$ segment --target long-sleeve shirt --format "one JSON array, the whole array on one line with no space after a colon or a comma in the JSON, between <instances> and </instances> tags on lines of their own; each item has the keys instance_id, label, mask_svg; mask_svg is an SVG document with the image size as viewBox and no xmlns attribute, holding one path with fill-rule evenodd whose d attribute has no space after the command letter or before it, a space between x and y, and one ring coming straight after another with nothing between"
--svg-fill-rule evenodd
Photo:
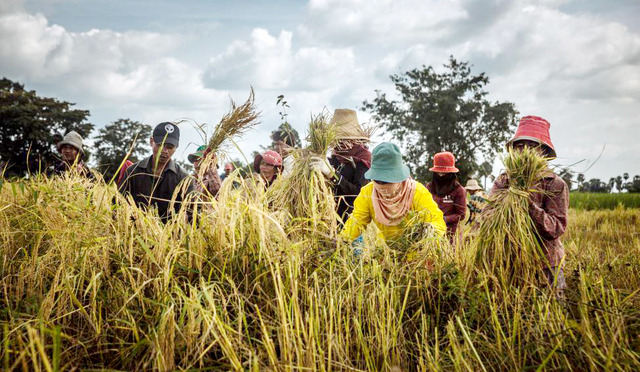
<instances>
[{"instance_id":1,"label":"long-sleeve shirt","mask_svg":"<svg viewBox=\"0 0 640 372\"><path fill-rule=\"evenodd\" d=\"M151 156L141 161L132 165L128 168L122 181L118 189L124 194L131 194L136 205L144 209L150 206L155 206L163 222L167 222L171 216L170 203L175 190L183 179L189 176L175 161L171 160L167 163L163 172L160 176L156 176L153 171L154 163ZM178 193L173 210L177 213L182 203L184 196L192 190L192 183L184 194Z\"/></svg>"},{"instance_id":2,"label":"long-sleeve shirt","mask_svg":"<svg viewBox=\"0 0 640 372\"><path fill-rule=\"evenodd\" d=\"M455 235L459 222L465 219L466 211L466 190L459 184L449 193L445 195L438 195L433 191L433 187L431 183L428 183L427 188L432 194L434 200L444 215L444 220L447 227L447 234L451 236Z\"/></svg>"},{"instance_id":3,"label":"long-sleeve shirt","mask_svg":"<svg viewBox=\"0 0 640 372\"><path fill-rule=\"evenodd\" d=\"M435 231L441 236L445 233L446 229L442 212L434 201L429 191L420 183L416 181L416 188L411 209L400 224L392 226L384 225L375 220L375 213L372 200L373 183L370 183L361 188L360 192L355 200L353 212L345 224L344 228L340 234L347 239L354 240L360 236L368 224L373 220L381 234L381 238L386 240L400 237L408 227L420 223L426 223L431 224Z\"/></svg>"},{"instance_id":4,"label":"long-sleeve shirt","mask_svg":"<svg viewBox=\"0 0 640 372\"><path fill-rule=\"evenodd\" d=\"M529 206L529 213L532 218L537 231L540 242L547 258L549 267L554 268L560 266L565 256L564 249L560 239L566 230L569 201L569 192L568 187L564 180L549 170L549 174L535 187L540 191L531 194ZM498 190L502 190L508 188L508 178L503 173L496 181L492 189L492 194Z\"/></svg>"},{"instance_id":5,"label":"long-sleeve shirt","mask_svg":"<svg viewBox=\"0 0 640 372\"><path fill-rule=\"evenodd\" d=\"M334 185L334 195L336 199L338 215L342 217L342 221L346 221L353 210L354 202L362 187L368 183L364 175L369 169L363 162L356 162L352 164L346 163L341 163L336 156L332 156L329 161L337 173L337 179Z\"/></svg>"}]
</instances>

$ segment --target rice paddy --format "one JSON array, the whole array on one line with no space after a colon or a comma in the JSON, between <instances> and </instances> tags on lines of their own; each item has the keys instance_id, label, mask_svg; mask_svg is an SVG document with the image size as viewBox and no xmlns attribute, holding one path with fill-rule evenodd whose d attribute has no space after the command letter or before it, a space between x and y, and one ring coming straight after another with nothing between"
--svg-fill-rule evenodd
<instances>
[{"instance_id":1,"label":"rice paddy","mask_svg":"<svg viewBox=\"0 0 640 372\"><path fill-rule=\"evenodd\" d=\"M375 242L375 231L368 231L364 255L355 259L351 247L323 225L292 224L288 213L273 209L271 195L258 188L233 189L227 181L218 198L190 224L179 216L165 226L151 215L129 205L113 186L74 178L42 179L20 182L5 182L0 190L0 288L2 292L0 362L4 370L112 369L117 370L300 370L512 370L535 369L592 370L637 370L640 364L640 209L622 209L594 211L571 210L569 226L564 241L568 256L566 270L569 285L563 302L543 290L527 290L477 274L468 280L474 259L471 243L464 243L455 250L439 241L425 241L409 255Z\"/></svg>"},{"instance_id":2,"label":"rice paddy","mask_svg":"<svg viewBox=\"0 0 640 372\"><path fill-rule=\"evenodd\" d=\"M507 191L496 193L478 231L463 227L463 238L454 249L447 240L426 236L387 245L377 239L373 223L364 235L363 253L355 256L350 242L340 239L334 200L322 174L308 166L312 159L325 153L335 140L324 115L311 119L308 148L294 150L295 165L288 177L280 177L266 190L256 177L242 178L237 170L229 176L216 198L193 197L170 222L164 225L153 211L144 213L102 179L95 183L70 175L53 179L42 177L0 184L0 289L3 295L0 310L0 359L3 370L38 370L55 371L76 369L145 370L456 370L636 370L640 365L640 208L599 211L571 210L569 227L564 239L568 258L565 269L569 284L563 299L556 298L555 292L539 284L541 253L527 209L528 198L546 168L546 161L531 151L508 153L504 160L512 181ZM217 150L226 138L257 123L251 98L223 119L211 141Z\"/></svg>"}]
</instances>

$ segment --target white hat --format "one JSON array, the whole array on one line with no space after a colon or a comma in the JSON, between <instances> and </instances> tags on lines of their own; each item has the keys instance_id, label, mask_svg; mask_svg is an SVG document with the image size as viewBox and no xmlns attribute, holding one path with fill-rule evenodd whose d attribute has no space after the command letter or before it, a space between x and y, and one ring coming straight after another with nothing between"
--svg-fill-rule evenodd
<instances>
[{"instance_id":1,"label":"white hat","mask_svg":"<svg viewBox=\"0 0 640 372\"><path fill-rule=\"evenodd\" d=\"M482 186L481 188L478 183L475 179L469 179L466 184L465 189L469 191L482 190Z\"/></svg>"},{"instance_id":2,"label":"white hat","mask_svg":"<svg viewBox=\"0 0 640 372\"><path fill-rule=\"evenodd\" d=\"M83 139L81 135L75 131L71 131L65 135L62 141L57 144L57 148L60 153L62 146L67 145L73 146L75 148L79 151L84 155L83 144Z\"/></svg>"}]
</instances>

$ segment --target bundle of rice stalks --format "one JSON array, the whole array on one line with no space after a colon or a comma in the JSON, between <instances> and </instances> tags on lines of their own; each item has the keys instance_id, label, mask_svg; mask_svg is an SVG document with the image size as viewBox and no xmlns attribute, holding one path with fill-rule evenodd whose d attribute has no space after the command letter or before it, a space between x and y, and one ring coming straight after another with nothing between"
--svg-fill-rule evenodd
<instances>
[{"instance_id":1,"label":"bundle of rice stalks","mask_svg":"<svg viewBox=\"0 0 640 372\"><path fill-rule=\"evenodd\" d=\"M259 113L255 111L254 102L254 92L252 88L250 94L246 102L237 107L233 101L231 103L231 110L228 114L224 116L216 127L213 134L209 140L208 145L209 150L214 153L218 152L225 141L243 134L248 130L258 124Z\"/></svg>"},{"instance_id":2,"label":"bundle of rice stalks","mask_svg":"<svg viewBox=\"0 0 640 372\"><path fill-rule=\"evenodd\" d=\"M326 152L336 144L336 125L329 123L325 114L321 114L311 118L307 140L310 144L305 148L293 150L289 156L293 156L294 160L293 170L285 177L280 177L269 189L267 195L270 205L277 210L285 212L290 232L300 227L304 230L323 235L329 238L335 238L338 228L335 202L331 185L320 171L311 166L319 158L326 161Z\"/></svg>"},{"instance_id":3,"label":"bundle of rice stalks","mask_svg":"<svg viewBox=\"0 0 640 372\"><path fill-rule=\"evenodd\" d=\"M505 177L505 187L498 190L491 196L488 205L483 213L483 221L478 234L473 242L473 247L475 255L475 266L487 275L493 281L503 286L505 290L511 286L516 286L520 287L535 284L536 278L540 273L544 256L534 223L529 214L529 199L531 194L542 191L535 189L548 170L547 159L543 158L535 149L525 149L521 151L510 151L502 159L507 172L501 177Z\"/></svg>"},{"instance_id":4,"label":"bundle of rice stalks","mask_svg":"<svg viewBox=\"0 0 640 372\"><path fill-rule=\"evenodd\" d=\"M207 144L208 145L206 153L200 163L197 180L192 180L183 183L182 187L179 188L179 192L185 193L190 185L193 186L193 182L199 183L202 189L207 194L207 188L203 181L207 172L217 172L216 167L217 160L222 156L223 147L227 142L232 141L260 123L259 119L259 112L256 111L254 104L255 95L252 88L248 98L241 106L236 106L235 102L231 101L231 111L225 115L217 125L212 135ZM173 196L175 200L177 194Z\"/></svg>"}]
</instances>

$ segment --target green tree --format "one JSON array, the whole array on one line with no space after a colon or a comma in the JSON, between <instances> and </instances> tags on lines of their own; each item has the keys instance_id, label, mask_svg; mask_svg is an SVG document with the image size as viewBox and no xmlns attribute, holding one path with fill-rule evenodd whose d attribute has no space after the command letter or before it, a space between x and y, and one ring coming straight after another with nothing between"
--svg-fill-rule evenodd
<instances>
[{"instance_id":1,"label":"green tree","mask_svg":"<svg viewBox=\"0 0 640 372\"><path fill-rule=\"evenodd\" d=\"M579 173L577 177L578 187L578 189L581 189L583 184L585 181L585 177L583 173Z\"/></svg>"},{"instance_id":2,"label":"green tree","mask_svg":"<svg viewBox=\"0 0 640 372\"><path fill-rule=\"evenodd\" d=\"M572 189L574 172L572 171L568 168L563 168L558 172L558 176L564 180L570 190Z\"/></svg>"},{"instance_id":3,"label":"green tree","mask_svg":"<svg viewBox=\"0 0 640 372\"><path fill-rule=\"evenodd\" d=\"M90 111L84 110L72 109L73 103L58 100L54 98L40 97L33 91L25 90L22 84L3 78L0 83L0 162L7 165L6 174L10 176L23 176L28 172L35 172L46 169L48 165L57 161L58 157L56 145L67 132L74 130L86 139L95 126L87 121ZM86 160L88 159L89 149L85 148Z\"/></svg>"},{"instance_id":4,"label":"green tree","mask_svg":"<svg viewBox=\"0 0 640 372\"><path fill-rule=\"evenodd\" d=\"M135 163L149 153L149 140L152 128L148 125L128 119L119 119L111 123L100 129L95 142L95 158L98 165L98 169L103 173L105 180L110 181L130 150L132 151L128 159Z\"/></svg>"},{"instance_id":5,"label":"green tree","mask_svg":"<svg viewBox=\"0 0 640 372\"><path fill-rule=\"evenodd\" d=\"M619 193L622 192L623 185L623 181L622 176L617 176L615 180L615 182L616 188Z\"/></svg>"},{"instance_id":6,"label":"green tree","mask_svg":"<svg viewBox=\"0 0 640 372\"><path fill-rule=\"evenodd\" d=\"M486 189L486 179L491 175L493 168L492 164L488 161L484 161L478 168L477 172L478 176L478 177L483 178L483 188Z\"/></svg>"},{"instance_id":7,"label":"green tree","mask_svg":"<svg viewBox=\"0 0 640 372\"><path fill-rule=\"evenodd\" d=\"M425 181L431 177L428 170L432 156L440 151L451 151L457 158L457 166L460 170L460 179L464 181L468 176L478 170L481 161L493 162L497 152L504 148L504 144L511 136L516 125L517 112L513 103L507 102L489 102L485 88L490 79L483 73L473 76L468 62L459 62L451 56L444 72L439 74L430 66L412 70L400 75L390 75L401 101L389 100L384 92L377 91L377 96L372 102L364 101L363 108L372 113L373 122L380 123L390 131L395 139L399 140L404 148L404 156L414 175L419 181Z\"/></svg>"},{"instance_id":8,"label":"green tree","mask_svg":"<svg viewBox=\"0 0 640 372\"><path fill-rule=\"evenodd\" d=\"M299 134L291 125L287 120L288 115L286 111L287 108L290 108L287 101L284 99L284 95L279 95L277 98L277 106L281 106L281 110L279 113L282 122L276 130L272 131L270 137L273 140L269 148L273 149L277 148L276 142L279 141L290 142L292 138L293 140L294 147L301 147L301 142Z\"/></svg>"}]
</instances>

